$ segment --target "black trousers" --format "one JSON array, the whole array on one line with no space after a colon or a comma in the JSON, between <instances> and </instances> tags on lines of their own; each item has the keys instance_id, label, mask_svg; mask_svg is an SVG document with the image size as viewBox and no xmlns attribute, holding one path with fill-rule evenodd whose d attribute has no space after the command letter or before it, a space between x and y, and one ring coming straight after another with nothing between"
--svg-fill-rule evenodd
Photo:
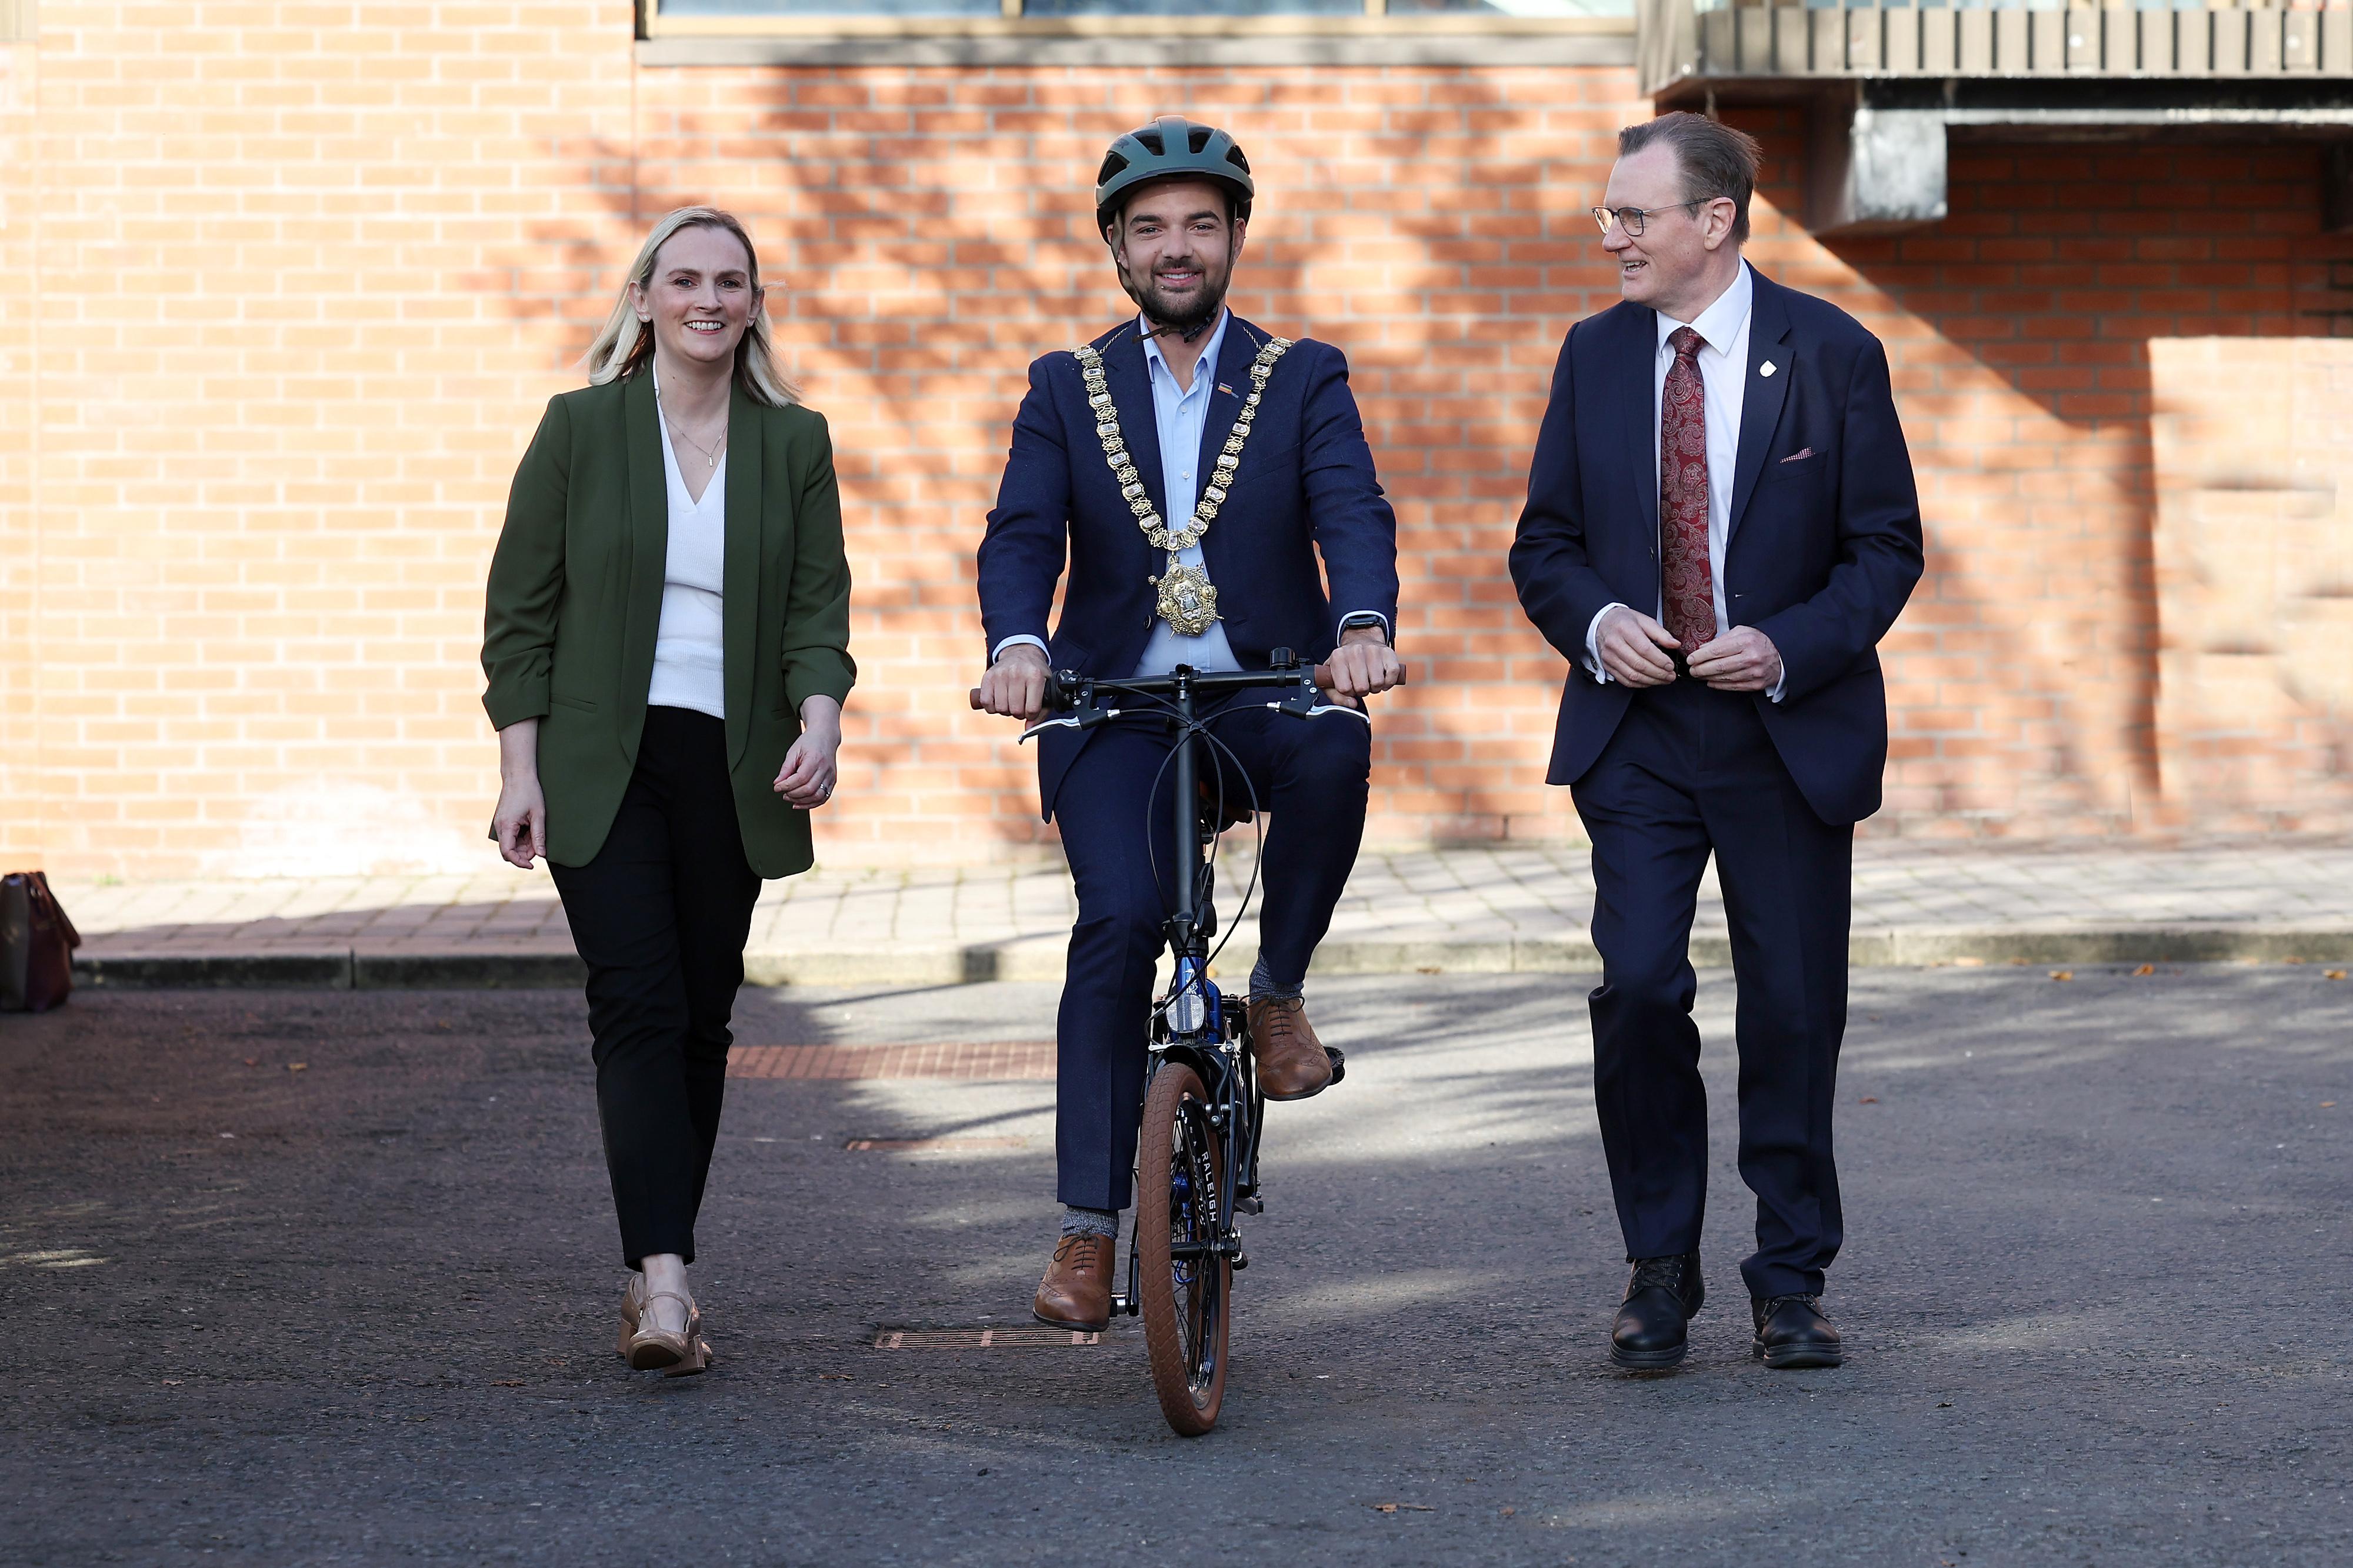
<instances>
[{"instance_id":1,"label":"black trousers","mask_svg":"<svg viewBox=\"0 0 2353 1568\"><path fill-rule=\"evenodd\" d=\"M1131 1201L1155 970L1175 889L1176 846L1171 825L1174 735L1158 722L1113 724L1095 735L1064 776L1054 807L1079 905L1058 1016L1057 1159L1059 1201L1092 1209L1124 1209ZM1348 881L1362 835L1368 796L1369 725L1337 714L1303 721L1236 698L1210 731L1233 754L1223 759L1226 800L1268 809L1260 907L1261 949L1276 984L1301 982ZM1230 919L1243 889L1221 889L1220 919ZM1250 789L1232 774L1237 761L1249 776ZM1213 779L1218 763L1204 760L1201 770Z\"/></svg>"},{"instance_id":2,"label":"black trousers","mask_svg":"<svg viewBox=\"0 0 2353 1568\"><path fill-rule=\"evenodd\" d=\"M1699 883L1713 851L1726 907L1737 995L1739 1171L1757 1199L1757 1251L1741 1267L1752 1297L1818 1292L1843 1237L1831 1136L1837 1061L1845 1024L1852 827L1824 824L1805 802L1765 730L1752 697L1683 680L1639 691L1609 744L1573 793L1592 845L1597 893L1592 935L1603 960L1603 984L1591 994L1598 1118L1629 1257L1679 1255L1697 1249L1703 1225L1709 1142L1688 945Z\"/></svg>"},{"instance_id":3,"label":"black trousers","mask_svg":"<svg viewBox=\"0 0 2353 1568\"><path fill-rule=\"evenodd\" d=\"M627 1265L634 1268L646 1255L671 1253L694 1260L694 1230L722 1118L733 1003L743 979L743 953L761 882L744 856L726 763L724 722L697 711L655 706L648 710L637 766L607 840L594 859L577 868L550 864L577 950L589 969L586 985L603 1138Z\"/></svg>"}]
</instances>

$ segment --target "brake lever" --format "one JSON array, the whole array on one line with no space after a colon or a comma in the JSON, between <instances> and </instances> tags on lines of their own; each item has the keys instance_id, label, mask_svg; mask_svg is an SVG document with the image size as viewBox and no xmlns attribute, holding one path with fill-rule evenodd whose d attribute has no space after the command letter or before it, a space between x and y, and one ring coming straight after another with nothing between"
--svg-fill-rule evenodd
<instances>
[{"instance_id":1,"label":"brake lever","mask_svg":"<svg viewBox=\"0 0 2353 1568\"><path fill-rule=\"evenodd\" d=\"M1295 711L1298 718L1310 719L1329 714L1339 713L1354 716L1370 725L1370 716L1364 709L1335 704L1322 704L1310 707L1302 711L1293 710L1289 705L1282 705L1283 711Z\"/></svg>"},{"instance_id":2,"label":"brake lever","mask_svg":"<svg viewBox=\"0 0 2353 1568\"><path fill-rule=\"evenodd\" d=\"M1314 670L1302 669L1295 691L1282 701L1266 705L1271 710L1304 719L1313 715L1320 702L1321 691L1314 682Z\"/></svg>"},{"instance_id":3,"label":"brake lever","mask_svg":"<svg viewBox=\"0 0 2353 1568\"><path fill-rule=\"evenodd\" d=\"M1025 742L1050 728L1067 727L1083 731L1117 718L1124 710L1117 709L1093 709L1085 712L1051 720L1042 721L1024 730L1016 744Z\"/></svg>"},{"instance_id":4,"label":"brake lever","mask_svg":"<svg viewBox=\"0 0 2353 1568\"><path fill-rule=\"evenodd\" d=\"M1326 703L1320 701L1324 689L1332 679L1329 665L1319 665L1309 668L1302 668L1297 689L1283 701L1265 705L1270 709L1303 720L1332 712L1348 712L1370 723L1369 712L1365 707ZM1406 684L1405 672L1401 667L1395 686L1401 687Z\"/></svg>"}]
</instances>

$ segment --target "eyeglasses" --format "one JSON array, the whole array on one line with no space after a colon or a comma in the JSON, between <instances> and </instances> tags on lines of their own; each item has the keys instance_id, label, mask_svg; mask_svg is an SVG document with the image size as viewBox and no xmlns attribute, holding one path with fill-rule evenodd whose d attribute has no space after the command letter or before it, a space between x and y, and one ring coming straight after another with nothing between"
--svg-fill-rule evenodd
<instances>
[{"instance_id":1,"label":"eyeglasses","mask_svg":"<svg viewBox=\"0 0 2353 1568\"><path fill-rule=\"evenodd\" d=\"M1648 209L1630 206L1612 209L1596 205L1588 210L1605 237L1614 222L1622 228L1629 237L1639 238L1643 235L1647 218L1654 213L1694 207L1719 199L1731 199L1721 195L1698 198L1664 208Z\"/></svg>"}]
</instances>

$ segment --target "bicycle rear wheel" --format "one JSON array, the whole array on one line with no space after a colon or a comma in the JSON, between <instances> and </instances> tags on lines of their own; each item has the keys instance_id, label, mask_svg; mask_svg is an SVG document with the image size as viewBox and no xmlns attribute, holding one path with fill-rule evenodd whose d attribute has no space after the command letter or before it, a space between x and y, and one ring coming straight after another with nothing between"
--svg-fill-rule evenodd
<instances>
[{"instance_id":1,"label":"bicycle rear wheel","mask_svg":"<svg viewBox=\"0 0 2353 1568\"><path fill-rule=\"evenodd\" d=\"M1210 1431L1219 1415L1226 1375L1231 1275L1229 1260L1215 1253L1221 1207L1222 1152L1201 1080L1191 1068L1169 1061L1155 1075L1145 1101L1141 1133L1135 1237L1142 1313L1155 1386L1166 1420L1177 1434L1195 1436Z\"/></svg>"}]
</instances>

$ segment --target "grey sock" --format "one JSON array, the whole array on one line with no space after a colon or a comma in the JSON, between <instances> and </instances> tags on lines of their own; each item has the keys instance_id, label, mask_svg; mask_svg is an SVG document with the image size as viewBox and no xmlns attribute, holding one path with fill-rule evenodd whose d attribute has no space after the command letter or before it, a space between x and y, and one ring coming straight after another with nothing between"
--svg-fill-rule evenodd
<instances>
[{"instance_id":1,"label":"grey sock","mask_svg":"<svg viewBox=\"0 0 2353 1568\"><path fill-rule=\"evenodd\" d=\"M1091 1208L1076 1205L1066 1205L1060 1233L1064 1237L1092 1234L1116 1239L1120 1226L1118 1210Z\"/></svg>"},{"instance_id":2,"label":"grey sock","mask_svg":"<svg viewBox=\"0 0 2353 1568\"><path fill-rule=\"evenodd\" d=\"M1250 983L1249 994L1250 998L1298 999L1303 994L1303 980L1285 985L1275 984L1267 956L1261 953L1254 967Z\"/></svg>"}]
</instances>

